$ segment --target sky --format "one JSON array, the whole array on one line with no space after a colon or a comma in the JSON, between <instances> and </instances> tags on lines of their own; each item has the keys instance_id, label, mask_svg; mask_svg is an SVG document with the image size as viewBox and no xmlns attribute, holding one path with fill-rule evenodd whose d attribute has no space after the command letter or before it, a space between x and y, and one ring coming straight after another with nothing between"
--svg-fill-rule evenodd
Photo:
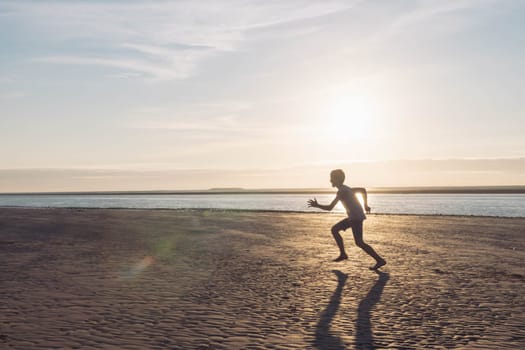
<instances>
[{"instance_id":1,"label":"sky","mask_svg":"<svg viewBox=\"0 0 525 350\"><path fill-rule=\"evenodd\" d=\"M291 0L285 1L150 1L0 0L0 192L55 191L204 189L222 187L267 188L329 187L329 170L339 167L346 171L349 184L370 187L399 186L460 186L525 185L525 42L525 1L460 0L322 1Z\"/></svg>"}]
</instances>

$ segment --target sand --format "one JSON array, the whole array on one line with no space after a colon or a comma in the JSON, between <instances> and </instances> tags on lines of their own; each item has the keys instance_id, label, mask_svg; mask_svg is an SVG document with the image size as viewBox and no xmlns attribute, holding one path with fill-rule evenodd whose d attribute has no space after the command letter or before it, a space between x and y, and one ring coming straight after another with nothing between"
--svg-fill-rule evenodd
<instances>
[{"instance_id":1,"label":"sand","mask_svg":"<svg viewBox=\"0 0 525 350\"><path fill-rule=\"evenodd\" d=\"M336 214L284 213L235 211L24 209L0 208L0 349L50 349L54 348L105 349L503 349L525 349L525 219L462 217L371 215L365 224L365 240L389 261L379 274L368 270L373 261L353 244L350 233L344 233L350 259L341 263L330 262L338 253L329 231L330 227L342 217Z\"/></svg>"}]
</instances>

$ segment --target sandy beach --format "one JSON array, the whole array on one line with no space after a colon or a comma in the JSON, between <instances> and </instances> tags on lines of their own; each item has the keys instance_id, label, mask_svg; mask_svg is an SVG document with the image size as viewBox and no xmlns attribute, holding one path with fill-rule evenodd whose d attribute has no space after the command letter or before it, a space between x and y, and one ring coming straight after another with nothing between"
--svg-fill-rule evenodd
<instances>
[{"instance_id":1,"label":"sandy beach","mask_svg":"<svg viewBox=\"0 0 525 350\"><path fill-rule=\"evenodd\" d=\"M338 253L329 230L343 216L329 214L187 210L20 209L4 208L0 210L0 349L340 349L525 349L525 219L469 217L370 215L365 224L365 240L387 259L388 263L378 274L367 269L374 262L353 244L350 231L344 234L350 260L340 263L330 262Z\"/></svg>"}]
</instances>

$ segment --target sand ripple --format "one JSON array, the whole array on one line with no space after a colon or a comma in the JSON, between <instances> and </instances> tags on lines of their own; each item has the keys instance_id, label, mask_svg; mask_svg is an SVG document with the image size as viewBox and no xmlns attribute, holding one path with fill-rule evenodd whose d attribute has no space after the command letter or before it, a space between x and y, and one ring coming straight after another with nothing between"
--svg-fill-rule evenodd
<instances>
[{"instance_id":1,"label":"sand ripple","mask_svg":"<svg viewBox=\"0 0 525 350\"><path fill-rule=\"evenodd\" d=\"M1 284L0 315L0 349L90 348L97 349L451 349L525 349L525 263L525 219L395 216L371 216L365 226L365 239L387 258L388 264L380 274L367 269L373 262L353 245L350 232L345 234L350 259L342 264L329 262L337 253L328 228L340 218L336 215L217 211L18 209L0 209L0 276Z\"/></svg>"}]
</instances>

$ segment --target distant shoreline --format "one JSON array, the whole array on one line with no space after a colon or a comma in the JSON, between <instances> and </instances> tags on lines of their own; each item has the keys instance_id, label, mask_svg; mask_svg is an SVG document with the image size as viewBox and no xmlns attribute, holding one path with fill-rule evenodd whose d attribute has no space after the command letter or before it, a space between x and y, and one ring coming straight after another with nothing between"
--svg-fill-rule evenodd
<instances>
[{"instance_id":1,"label":"distant shoreline","mask_svg":"<svg viewBox=\"0 0 525 350\"><path fill-rule=\"evenodd\" d=\"M102 195L212 195L245 194L249 195L260 194L333 194L336 190L324 189L263 189L221 188L220 189L198 190L169 190L147 191L82 191L60 192L8 192L0 193L0 195ZM374 194L525 194L525 186L473 186L471 187L391 187L369 188L367 193Z\"/></svg>"}]
</instances>

